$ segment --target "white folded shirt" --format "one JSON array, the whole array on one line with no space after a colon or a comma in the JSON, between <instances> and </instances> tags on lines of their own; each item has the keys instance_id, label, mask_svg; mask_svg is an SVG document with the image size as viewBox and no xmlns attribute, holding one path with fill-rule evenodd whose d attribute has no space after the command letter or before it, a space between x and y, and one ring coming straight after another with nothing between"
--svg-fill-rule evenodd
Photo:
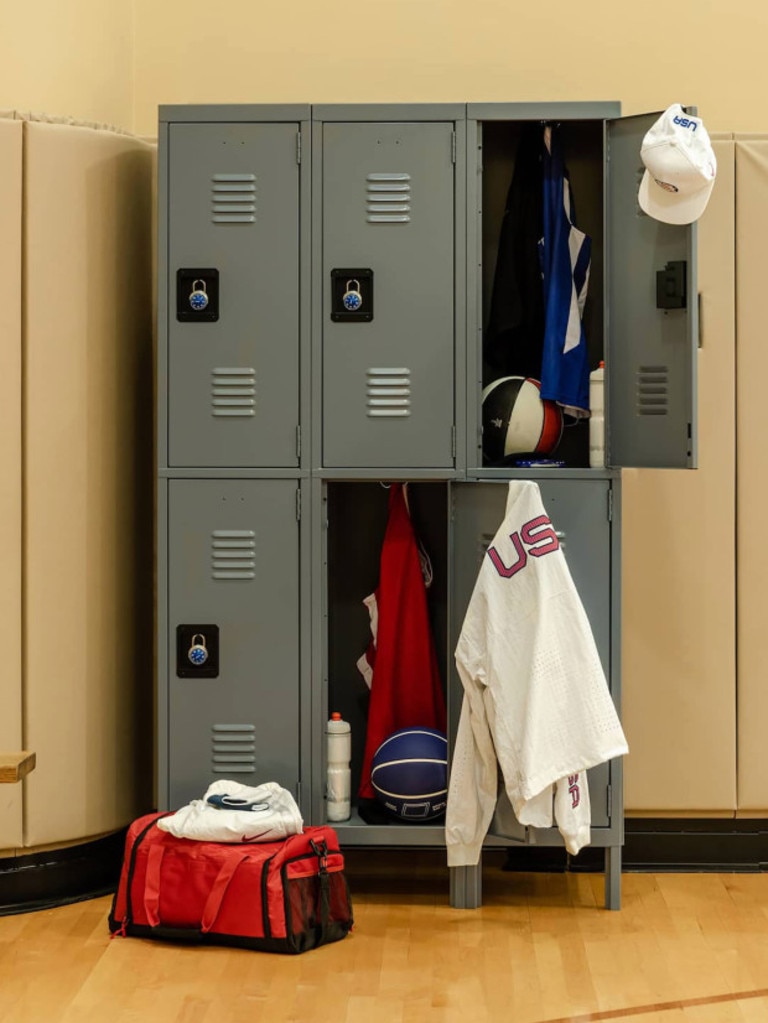
<instances>
[{"instance_id":1,"label":"white folded shirt","mask_svg":"<svg viewBox=\"0 0 768 1023\"><path fill-rule=\"evenodd\" d=\"M176 837L205 841L234 843L279 841L291 835L300 834L303 829L303 821L299 808L290 792L274 782L267 782L254 788L234 781L222 779L211 784L201 800L194 800L171 815L157 820L158 827ZM242 800L254 805L254 809L222 809L207 802L210 796L229 797L234 801Z\"/></svg>"}]
</instances>

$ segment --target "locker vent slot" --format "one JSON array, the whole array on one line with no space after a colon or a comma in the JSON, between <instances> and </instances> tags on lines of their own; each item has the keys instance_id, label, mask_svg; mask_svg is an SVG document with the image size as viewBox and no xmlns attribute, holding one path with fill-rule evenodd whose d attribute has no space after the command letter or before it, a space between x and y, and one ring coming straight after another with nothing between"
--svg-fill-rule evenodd
<instances>
[{"instance_id":1,"label":"locker vent slot","mask_svg":"<svg viewBox=\"0 0 768 1023\"><path fill-rule=\"evenodd\" d=\"M212 577L217 580L255 579L255 532L246 530L217 530L212 533Z\"/></svg>"},{"instance_id":2,"label":"locker vent slot","mask_svg":"<svg viewBox=\"0 0 768 1023\"><path fill-rule=\"evenodd\" d=\"M251 417L255 415L256 373L254 368L234 368L221 367L212 369L212 415L218 417Z\"/></svg>"},{"instance_id":3,"label":"locker vent slot","mask_svg":"<svg viewBox=\"0 0 768 1023\"><path fill-rule=\"evenodd\" d=\"M637 375L637 414L644 416L663 416L668 414L668 403L669 399L668 386L668 366L640 366Z\"/></svg>"},{"instance_id":4,"label":"locker vent slot","mask_svg":"<svg viewBox=\"0 0 768 1023\"><path fill-rule=\"evenodd\" d=\"M400 418L410 416L411 377L409 368L368 368L367 373L367 416L375 418Z\"/></svg>"},{"instance_id":5,"label":"locker vent slot","mask_svg":"<svg viewBox=\"0 0 768 1023\"><path fill-rule=\"evenodd\" d=\"M410 223L411 202L410 175L406 173L369 173L367 177L366 202L366 218L369 223Z\"/></svg>"},{"instance_id":6,"label":"locker vent slot","mask_svg":"<svg viewBox=\"0 0 768 1023\"><path fill-rule=\"evenodd\" d=\"M246 224L256 222L256 176L252 174L214 174L212 180L212 198L211 209L213 222L219 224Z\"/></svg>"},{"instance_id":7,"label":"locker vent slot","mask_svg":"<svg viewBox=\"0 0 768 1023\"><path fill-rule=\"evenodd\" d=\"M212 772L217 773L255 773L255 726L251 724L213 724L212 729Z\"/></svg>"}]
</instances>

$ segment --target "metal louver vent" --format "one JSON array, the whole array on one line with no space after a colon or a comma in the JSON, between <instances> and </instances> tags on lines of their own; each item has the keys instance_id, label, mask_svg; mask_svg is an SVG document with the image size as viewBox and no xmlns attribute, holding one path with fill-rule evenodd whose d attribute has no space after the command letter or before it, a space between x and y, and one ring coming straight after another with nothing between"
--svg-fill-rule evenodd
<instances>
[{"instance_id":1,"label":"metal louver vent","mask_svg":"<svg viewBox=\"0 0 768 1023\"><path fill-rule=\"evenodd\" d=\"M255 579L255 532L248 530L217 530L212 533L212 577L217 580Z\"/></svg>"},{"instance_id":2,"label":"metal louver vent","mask_svg":"<svg viewBox=\"0 0 768 1023\"><path fill-rule=\"evenodd\" d=\"M406 173L371 173L367 175L366 198L366 218L369 223L406 223L410 221L411 204L410 175Z\"/></svg>"},{"instance_id":3,"label":"metal louver vent","mask_svg":"<svg viewBox=\"0 0 768 1023\"><path fill-rule=\"evenodd\" d=\"M255 726L251 724L213 724L212 729L212 772L225 774L238 773L242 774L255 772Z\"/></svg>"},{"instance_id":4,"label":"metal louver vent","mask_svg":"<svg viewBox=\"0 0 768 1023\"><path fill-rule=\"evenodd\" d=\"M212 415L218 417L251 417L255 415L256 373L255 368L245 367L220 367L212 369Z\"/></svg>"},{"instance_id":5,"label":"metal louver vent","mask_svg":"<svg viewBox=\"0 0 768 1023\"><path fill-rule=\"evenodd\" d=\"M214 174L212 180L212 221L218 224L243 224L254 223L256 219L256 176L252 174Z\"/></svg>"},{"instance_id":6,"label":"metal louver vent","mask_svg":"<svg viewBox=\"0 0 768 1023\"><path fill-rule=\"evenodd\" d=\"M645 416L651 415L660 416L668 414L668 402L669 398L668 389L668 366L639 366L637 376L637 414Z\"/></svg>"},{"instance_id":7,"label":"metal louver vent","mask_svg":"<svg viewBox=\"0 0 768 1023\"><path fill-rule=\"evenodd\" d=\"M410 416L410 382L410 370L406 368L368 368L367 373L367 416L378 418L400 418Z\"/></svg>"}]
</instances>

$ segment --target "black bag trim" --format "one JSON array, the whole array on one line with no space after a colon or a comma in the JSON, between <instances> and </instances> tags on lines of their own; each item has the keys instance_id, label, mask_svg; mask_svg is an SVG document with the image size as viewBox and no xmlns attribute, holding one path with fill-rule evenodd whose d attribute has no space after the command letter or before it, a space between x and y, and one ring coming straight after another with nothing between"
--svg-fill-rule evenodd
<instances>
[{"instance_id":1,"label":"black bag trim","mask_svg":"<svg viewBox=\"0 0 768 1023\"><path fill-rule=\"evenodd\" d=\"M126 927L126 936L177 942L181 944L192 945L215 945L282 954L298 954L316 947L316 941L301 942L298 947L284 938L274 938L248 937L211 932L204 935L196 928L172 928L159 925L156 929L147 925L131 924ZM330 943L343 939L348 934L348 926L336 923L329 926L326 942Z\"/></svg>"},{"instance_id":2,"label":"black bag trim","mask_svg":"<svg viewBox=\"0 0 768 1023\"><path fill-rule=\"evenodd\" d=\"M269 866L274 858L274 854L264 862L262 869L261 885L262 899L262 923L265 939L271 939L271 926L269 918L268 895L268 880Z\"/></svg>"}]
</instances>

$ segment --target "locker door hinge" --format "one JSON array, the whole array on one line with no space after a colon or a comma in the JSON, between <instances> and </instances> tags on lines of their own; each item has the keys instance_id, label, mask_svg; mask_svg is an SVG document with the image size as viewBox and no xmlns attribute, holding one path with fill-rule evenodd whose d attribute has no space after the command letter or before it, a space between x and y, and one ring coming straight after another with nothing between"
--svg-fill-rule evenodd
<instances>
[{"instance_id":1,"label":"locker door hinge","mask_svg":"<svg viewBox=\"0 0 768 1023\"><path fill-rule=\"evenodd\" d=\"M296 802L301 808L301 780L297 780L295 788L296 792Z\"/></svg>"},{"instance_id":2,"label":"locker door hinge","mask_svg":"<svg viewBox=\"0 0 768 1023\"><path fill-rule=\"evenodd\" d=\"M296 491L296 518L299 523L301 520L302 505L301 488L299 487Z\"/></svg>"},{"instance_id":3,"label":"locker door hinge","mask_svg":"<svg viewBox=\"0 0 768 1023\"><path fill-rule=\"evenodd\" d=\"M456 429L455 425L452 425L451 430L451 455L455 460L456 454Z\"/></svg>"},{"instance_id":4,"label":"locker door hinge","mask_svg":"<svg viewBox=\"0 0 768 1023\"><path fill-rule=\"evenodd\" d=\"M613 491L612 487L609 487L607 495L607 517L609 522L613 522Z\"/></svg>"},{"instance_id":5,"label":"locker door hinge","mask_svg":"<svg viewBox=\"0 0 768 1023\"><path fill-rule=\"evenodd\" d=\"M296 138L296 162L300 165L302 161L302 136L300 131Z\"/></svg>"},{"instance_id":6,"label":"locker door hinge","mask_svg":"<svg viewBox=\"0 0 768 1023\"><path fill-rule=\"evenodd\" d=\"M606 799L607 797L607 815L610 822L612 815L612 787L609 785L607 788Z\"/></svg>"},{"instance_id":7,"label":"locker door hinge","mask_svg":"<svg viewBox=\"0 0 768 1023\"><path fill-rule=\"evenodd\" d=\"M451 135L451 160L454 165L456 163L457 149L457 138L456 133L454 130Z\"/></svg>"},{"instance_id":8,"label":"locker door hinge","mask_svg":"<svg viewBox=\"0 0 768 1023\"><path fill-rule=\"evenodd\" d=\"M301 434L301 426L297 424L296 431L296 456L299 461L301 458L302 441Z\"/></svg>"}]
</instances>

